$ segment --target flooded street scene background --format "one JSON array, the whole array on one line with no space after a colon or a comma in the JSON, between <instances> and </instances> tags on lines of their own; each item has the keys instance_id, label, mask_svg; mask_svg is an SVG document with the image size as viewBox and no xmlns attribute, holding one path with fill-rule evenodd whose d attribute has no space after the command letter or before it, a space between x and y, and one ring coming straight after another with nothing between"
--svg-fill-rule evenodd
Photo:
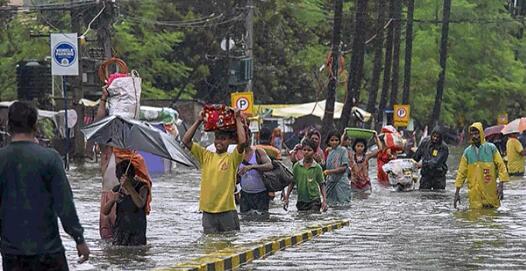
<instances>
[{"instance_id":1,"label":"flooded street scene background","mask_svg":"<svg viewBox=\"0 0 526 271\"><path fill-rule=\"evenodd\" d=\"M354 194L351 206L347 208L329 209L328 213L308 215L297 213L294 198L288 212L283 209L278 195L271 206L269 219L259 220L241 217L241 231L237 233L206 236L202 234L201 215L198 210L199 186L199 171L177 168L174 173L154 178L152 211L148 217L147 239L149 244L145 247L114 247L100 239L98 230L101 181L98 164L90 163L72 168L68 173L81 223L85 229L85 237L93 253L88 263L78 265L74 241L61 230L71 270L141 270L167 267L232 246L255 243L273 236L281 236L295 233L310 225L334 219L350 219L350 226L323 235L305 243L242 267L243 270L300 270L385 269L480 269L495 270L526 269L526 182L521 178L512 179L505 187L505 199L498 210L471 211L467 209L466 189L461 190L462 204L458 211L452 207L454 188L453 180L461 149L456 147L449 159L450 168L446 190L441 192L394 192L391 188L381 186L373 179L373 192L369 195ZM375 176L376 165L372 162L370 175Z\"/></svg>"}]
</instances>

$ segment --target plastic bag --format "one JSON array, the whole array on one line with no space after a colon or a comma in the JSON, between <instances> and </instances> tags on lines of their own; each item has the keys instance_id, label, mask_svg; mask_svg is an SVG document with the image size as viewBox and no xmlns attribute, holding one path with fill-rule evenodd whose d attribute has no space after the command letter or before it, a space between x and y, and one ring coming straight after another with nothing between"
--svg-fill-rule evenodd
<instances>
[{"instance_id":1,"label":"plastic bag","mask_svg":"<svg viewBox=\"0 0 526 271\"><path fill-rule=\"evenodd\" d=\"M134 70L127 76L114 78L107 89L109 93L108 103L109 105L109 115L116 115L131 119L137 119L140 114L140 101L142 80L136 70Z\"/></svg>"},{"instance_id":2,"label":"plastic bag","mask_svg":"<svg viewBox=\"0 0 526 271\"><path fill-rule=\"evenodd\" d=\"M384 171L388 174L390 184L394 186L398 184L404 185L408 185L413 184L416 179L415 173L417 172L416 162L412 159L396 159L389 162L382 167Z\"/></svg>"}]
</instances>

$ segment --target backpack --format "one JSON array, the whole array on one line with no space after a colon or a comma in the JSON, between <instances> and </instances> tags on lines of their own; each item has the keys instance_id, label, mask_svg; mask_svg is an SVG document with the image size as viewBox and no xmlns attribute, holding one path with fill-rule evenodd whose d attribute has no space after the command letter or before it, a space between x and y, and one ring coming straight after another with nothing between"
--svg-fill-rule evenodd
<instances>
[{"instance_id":1,"label":"backpack","mask_svg":"<svg viewBox=\"0 0 526 271\"><path fill-rule=\"evenodd\" d=\"M290 184L293 180L293 174L291 170L287 167L280 161L271 159L272 164L274 169L265 172L261 172L263 182L268 192L274 192L281 191ZM260 155L258 151L256 151L256 158L259 165L260 161Z\"/></svg>"}]
</instances>

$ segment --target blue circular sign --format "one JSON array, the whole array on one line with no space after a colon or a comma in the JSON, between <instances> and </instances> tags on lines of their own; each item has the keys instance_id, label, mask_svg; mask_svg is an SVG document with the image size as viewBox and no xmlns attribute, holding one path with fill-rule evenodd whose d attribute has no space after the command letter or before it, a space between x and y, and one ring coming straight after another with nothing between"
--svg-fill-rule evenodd
<instances>
[{"instance_id":1,"label":"blue circular sign","mask_svg":"<svg viewBox=\"0 0 526 271\"><path fill-rule=\"evenodd\" d=\"M68 67L72 65L74 63L77 56L77 53L75 49L74 45L68 42L60 42L54 47L53 52L53 58L55 62L59 65L63 67Z\"/></svg>"}]
</instances>

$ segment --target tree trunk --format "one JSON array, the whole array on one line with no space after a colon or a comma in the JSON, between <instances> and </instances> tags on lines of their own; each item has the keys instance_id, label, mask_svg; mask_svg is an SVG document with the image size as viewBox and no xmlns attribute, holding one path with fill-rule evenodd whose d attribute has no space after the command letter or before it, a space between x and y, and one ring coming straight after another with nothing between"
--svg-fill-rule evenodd
<instances>
[{"instance_id":1,"label":"tree trunk","mask_svg":"<svg viewBox=\"0 0 526 271\"><path fill-rule=\"evenodd\" d=\"M387 103L387 99L389 95L389 86L391 75L391 69L393 49L393 21L391 21L388 27L388 29L385 47L386 47L385 54L385 59L383 81L382 90L381 94L377 119L378 119L378 126L382 125L383 119L383 114L386 108ZM392 18L394 3L392 3L396 0L390 0L390 18Z\"/></svg>"},{"instance_id":2,"label":"tree trunk","mask_svg":"<svg viewBox=\"0 0 526 271\"><path fill-rule=\"evenodd\" d=\"M409 104L410 89L411 73L412 51L413 31L414 2L414 0L408 0L407 9L406 39L405 50L404 76L403 90L402 101L403 104Z\"/></svg>"},{"instance_id":3,"label":"tree trunk","mask_svg":"<svg viewBox=\"0 0 526 271\"><path fill-rule=\"evenodd\" d=\"M451 0L444 0L443 12L442 29L440 49L440 65L441 69L437 83L437 88L434 106L430 122L430 127L435 126L439 122L442 101L444 89L446 68L447 58L447 49L449 26L449 21L451 6Z\"/></svg>"},{"instance_id":4,"label":"tree trunk","mask_svg":"<svg viewBox=\"0 0 526 271\"><path fill-rule=\"evenodd\" d=\"M363 74L363 69L365 49L366 32L367 22L366 18L367 4L367 0L357 0L356 5L354 33L352 52L349 75L348 91L346 97L344 106L342 110L342 114L340 122L340 128L343 129L348 125L350 120L352 107L358 103L359 99L359 92Z\"/></svg>"},{"instance_id":5,"label":"tree trunk","mask_svg":"<svg viewBox=\"0 0 526 271\"><path fill-rule=\"evenodd\" d=\"M394 0L393 9L394 12L392 17L393 19L393 54L392 67L391 90L391 94L389 106L390 109L393 109L394 104L398 103L399 74L400 58L401 31L401 0Z\"/></svg>"},{"instance_id":6,"label":"tree trunk","mask_svg":"<svg viewBox=\"0 0 526 271\"><path fill-rule=\"evenodd\" d=\"M376 116L377 111L375 106L378 92L379 84L382 68L382 63L384 35L384 25L386 22L385 14L385 10L386 6L385 1L378 1L377 11L378 15L377 19L375 44L374 59L373 69L371 82L369 90L368 102L367 107L367 111Z\"/></svg>"},{"instance_id":7,"label":"tree trunk","mask_svg":"<svg viewBox=\"0 0 526 271\"><path fill-rule=\"evenodd\" d=\"M323 120L322 127L322 138L324 138L327 133L335 128L334 123L334 112L336 96L336 90L338 79L338 72L339 66L338 60L340 56L341 27L342 18L343 0L336 0L334 3L334 21L332 39L331 43L332 43L331 55L332 59L332 66L327 68L331 69L330 70L329 81L327 91L327 95Z\"/></svg>"}]
</instances>

